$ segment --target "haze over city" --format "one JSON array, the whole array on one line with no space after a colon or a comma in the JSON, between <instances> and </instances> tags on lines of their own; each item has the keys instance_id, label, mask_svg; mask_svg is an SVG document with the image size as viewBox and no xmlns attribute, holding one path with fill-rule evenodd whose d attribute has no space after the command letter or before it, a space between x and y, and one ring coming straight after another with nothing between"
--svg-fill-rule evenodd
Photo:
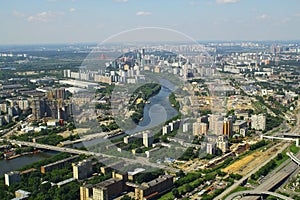
<instances>
[{"instance_id":1,"label":"haze over city","mask_svg":"<svg viewBox=\"0 0 300 200\"><path fill-rule=\"evenodd\" d=\"M300 18L299 1L295 0L267 0L263 1L259 0L174 0L170 1L152 0L90 0L86 1L82 0L43 0L39 1L31 0L15 0L9 1L1 0L0 12L1 22L0 44L4 45L11 44L67 43L100 42L110 36L126 30L142 27L159 27L173 29L184 33L199 41L208 40L295 40L299 39L299 29ZM160 36L156 35L156 40L160 40Z\"/></svg>"}]
</instances>

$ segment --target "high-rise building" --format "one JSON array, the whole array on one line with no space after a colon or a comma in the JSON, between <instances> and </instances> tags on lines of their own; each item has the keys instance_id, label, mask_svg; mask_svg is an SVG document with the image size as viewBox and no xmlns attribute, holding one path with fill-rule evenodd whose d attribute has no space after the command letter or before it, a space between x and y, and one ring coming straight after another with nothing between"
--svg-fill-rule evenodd
<instances>
[{"instance_id":1,"label":"high-rise building","mask_svg":"<svg viewBox=\"0 0 300 200\"><path fill-rule=\"evenodd\" d=\"M224 118L222 116L218 115L211 115L209 118L209 131L211 134L218 135L222 135L223 133L223 122Z\"/></svg>"},{"instance_id":2,"label":"high-rise building","mask_svg":"<svg viewBox=\"0 0 300 200\"><path fill-rule=\"evenodd\" d=\"M261 114L257 115L252 115L251 118L251 128L255 129L256 130L265 130L266 128L266 116L264 114Z\"/></svg>"},{"instance_id":3,"label":"high-rise building","mask_svg":"<svg viewBox=\"0 0 300 200\"><path fill-rule=\"evenodd\" d=\"M217 147L218 148L224 153L228 150L228 141L226 136L218 136Z\"/></svg>"},{"instance_id":4,"label":"high-rise building","mask_svg":"<svg viewBox=\"0 0 300 200\"><path fill-rule=\"evenodd\" d=\"M59 90L54 96L51 95L51 98L52 99L44 98L36 99L32 99L31 102L30 107L32 110L33 119L35 120L39 120L45 117L56 119L60 120L61 119L67 120L71 113L70 112L70 104L66 104L61 98L55 99L52 98L53 97L61 97L65 96L63 90Z\"/></svg>"},{"instance_id":5,"label":"high-rise building","mask_svg":"<svg viewBox=\"0 0 300 200\"><path fill-rule=\"evenodd\" d=\"M63 71L64 75L64 77L70 78L71 76L71 70L67 69Z\"/></svg>"},{"instance_id":6,"label":"high-rise building","mask_svg":"<svg viewBox=\"0 0 300 200\"><path fill-rule=\"evenodd\" d=\"M73 171L73 178L77 180L81 180L89 177L92 173L93 172L92 167L92 162L89 160L84 160L77 163L72 163Z\"/></svg>"},{"instance_id":7,"label":"high-rise building","mask_svg":"<svg viewBox=\"0 0 300 200\"><path fill-rule=\"evenodd\" d=\"M243 120L237 120L233 125L233 131L237 133L241 132L240 131L240 129L248 127L247 126L247 122Z\"/></svg>"},{"instance_id":8,"label":"high-rise building","mask_svg":"<svg viewBox=\"0 0 300 200\"><path fill-rule=\"evenodd\" d=\"M184 123L183 126L183 132L185 133L189 131L190 123Z\"/></svg>"},{"instance_id":9,"label":"high-rise building","mask_svg":"<svg viewBox=\"0 0 300 200\"><path fill-rule=\"evenodd\" d=\"M193 135L206 135L208 131L208 124L201 122L202 123L198 122L194 122L196 123L193 123Z\"/></svg>"},{"instance_id":10,"label":"high-rise building","mask_svg":"<svg viewBox=\"0 0 300 200\"><path fill-rule=\"evenodd\" d=\"M226 118L225 120L224 118L223 127L223 135L225 135L229 137L232 137L233 133L233 123L232 119L230 119Z\"/></svg>"},{"instance_id":11,"label":"high-rise building","mask_svg":"<svg viewBox=\"0 0 300 200\"><path fill-rule=\"evenodd\" d=\"M170 133L171 131L171 129L169 125L164 125L166 126L163 126L162 130L162 134L165 135Z\"/></svg>"},{"instance_id":12,"label":"high-rise building","mask_svg":"<svg viewBox=\"0 0 300 200\"><path fill-rule=\"evenodd\" d=\"M85 185L80 187L80 200L109 200L119 195L123 192L126 191L126 187L125 182L121 179L115 178L111 178L95 185Z\"/></svg>"},{"instance_id":13,"label":"high-rise building","mask_svg":"<svg viewBox=\"0 0 300 200\"><path fill-rule=\"evenodd\" d=\"M12 171L10 172L5 174L5 185L9 186L13 184L14 183L20 182L21 181L20 172L16 171Z\"/></svg>"},{"instance_id":14,"label":"high-rise building","mask_svg":"<svg viewBox=\"0 0 300 200\"><path fill-rule=\"evenodd\" d=\"M2 103L1 105L0 103L1 110L2 112L6 113L8 108L7 104L6 103Z\"/></svg>"},{"instance_id":15,"label":"high-rise building","mask_svg":"<svg viewBox=\"0 0 300 200\"><path fill-rule=\"evenodd\" d=\"M143 132L143 145L146 147L151 147L153 143L153 134L148 131L144 131L146 132Z\"/></svg>"},{"instance_id":16,"label":"high-rise building","mask_svg":"<svg viewBox=\"0 0 300 200\"><path fill-rule=\"evenodd\" d=\"M30 106L32 110L32 115L34 120L39 120L45 116L45 103L43 99L33 99Z\"/></svg>"},{"instance_id":17,"label":"high-rise building","mask_svg":"<svg viewBox=\"0 0 300 200\"><path fill-rule=\"evenodd\" d=\"M207 143L206 149L206 153L212 155L216 154L215 153L216 147L216 143Z\"/></svg>"},{"instance_id":18,"label":"high-rise building","mask_svg":"<svg viewBox=\"0 0 300 200\"><path fill-rule=\"evenodd\" d=\"M91 184L86 184L88 185L84 185L80 187L80 200L92 200L93 198L93 185Z\"/></svg>"},{"instance_id":19,"label":"high-rise building","mask_svg":"<svg viewBox=\"0 0 300 200\"><path fill-rule=\"evenodd\" d=\"M52 100L53 99L65 99L65 88L56 88L54 89L53 89L49 91L47 91L47 98Z\"/></svg>"}]
</instances>

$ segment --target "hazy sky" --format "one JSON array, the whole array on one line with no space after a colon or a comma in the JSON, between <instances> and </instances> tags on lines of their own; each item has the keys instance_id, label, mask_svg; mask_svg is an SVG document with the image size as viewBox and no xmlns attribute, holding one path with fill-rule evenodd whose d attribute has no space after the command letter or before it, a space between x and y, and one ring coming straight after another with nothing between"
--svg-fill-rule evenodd
<instances>
[{"instance_id":1,"label":"hazy sky","mask_svg":"<svg viewBox=\"0 0 300 200\"><path fill-rule=\"evenodd\" d=\"M141 27L159 27L177 30L186 34L198 40L300 40L300 0L0 0L0 44L62 43L93 42L99 42L113 35L126 30ZM152 37L159 40L161 35L157 33L150 33Z\"/></svg>"}]
</instances>

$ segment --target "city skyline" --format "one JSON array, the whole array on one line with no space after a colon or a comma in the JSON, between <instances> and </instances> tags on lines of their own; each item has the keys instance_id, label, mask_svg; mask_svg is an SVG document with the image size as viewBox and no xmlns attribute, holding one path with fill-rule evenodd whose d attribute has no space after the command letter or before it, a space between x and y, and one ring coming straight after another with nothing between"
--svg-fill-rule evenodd
<instances>
[{"instance_id":1,"label":"city skyline","mask_svg":"<svg viewBox=\"0 0 300 200\"><path fill-rule=\"evenodd\" d=\"M282 1L276 0L268 0L263 2L256 0L251 1L247 0L181 0L169 1L123 0L108 0L98 1L92 0L88 1L76 0L45 0L37 2L32 0L26 1L14 0L13 3L6 1L2 1L0 11L0 16L2 19L2 27L0 44L4 45L15 44L43 44L100 42L118 33L138 28L147 27L160 27L167 30L175 30L185 34L198 41L215 40L300 40L298 34L300 29L297 25L300 21L300 16L299 3L295 0ZM160 41L164 38L169 38L169 34L151 34L151 39ZM171 40L177 40L171 36ZM131 37L135 37L134 33Z\"/></svg>"}]
</instances>

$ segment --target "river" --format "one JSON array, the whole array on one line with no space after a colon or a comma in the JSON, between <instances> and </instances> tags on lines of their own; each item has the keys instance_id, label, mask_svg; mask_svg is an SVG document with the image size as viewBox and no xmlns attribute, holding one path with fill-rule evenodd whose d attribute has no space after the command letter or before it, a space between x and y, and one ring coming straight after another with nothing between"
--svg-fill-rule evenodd
<instances>
[{"instance_id":1,"label":"river","mask_svg":"<svg viewBox=\"0 0 300 200\"><path fill-rule=\"evenodd\" d=\"M156 126L176 116L178 113L171 105L168 98L174 89L174 86L167 81L161 80L161 85L162 85L161 89L159 93L153 97L148 100L151 102L144 107L143 120L139 122L138 126L134 129L125 131L126 133L131 134L151 128ZM20 157L10 160L0 160L0 176L9 171L16 170L23 167L27 165L52 156L57 152L43 152L38 154L28 155ZM73 147L89 146L100 143L104 139L97 139L87 141L82 143L74 144Z\"/></svg>"},{"instance_id":2,"label":"river","mask_svg":"<svg viewBox=\"0 0 300 200\"><path fill-rule=\"evenodd\" d=\"M131 130L124 131L128 134L132 134L155 127L168 120L173 118L178 115L178 111L172 107L172 106L169 101L169 95L175 90L175 86L173 84L166 80L160 80L161 89L158 94L154 96L149 99L150 103L145 105L144 109L143 118L135 128ZM75 144L73 144L73 147L75 147L79 148L83 146L87 147L90 146L100 143L104 140L100 138L96 139ZM121 135L117 136L112 139L118 138L123 136Z\"/></svg>"},{"instance_id":3,"label":"river","mask_svg":"<svg viewBox=\"0 0 300 200\"><path fill-rule=\"evenodd\" d=\"M5 159L0 160L0 176L4 175L7 172L19 169L29 164L31 164L40 160L42 160L50 157L58 153L58 152L49 151L45 151L37 154L32 154L23 156L13 159L9 160L5 160Z\"/></svg>"}]
</instances>

